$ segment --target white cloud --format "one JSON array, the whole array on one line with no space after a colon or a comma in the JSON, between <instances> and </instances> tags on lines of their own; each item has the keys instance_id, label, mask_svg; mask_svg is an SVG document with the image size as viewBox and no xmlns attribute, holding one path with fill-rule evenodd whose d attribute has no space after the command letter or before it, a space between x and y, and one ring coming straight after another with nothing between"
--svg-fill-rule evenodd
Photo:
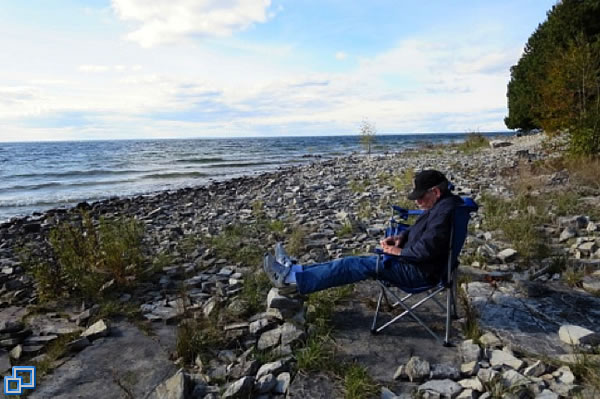
<instances>
[{"instance_id":1,"label":"white cloud","mask_svg":"<svg viewBox=\"0 0 600 399\"><path fill-rule=\"evenodd\" d=\"M22 138L39 137L45 118L49 121L48 132L55 138L63 128L66 134L81 132L82 138L170 137L188 137L228 135L357 133L357 123L365 117L375 122L380 133L407 132L464 131L471 129L501 130L506 104L506 85L509 73L508 66L518 59L519 49L502 50L494 47L455 40L441 44L440 40L421 38L398 41L396 45L369 58L357 59L358 63L348 62L340 72L321 73L303 63L285 63L291 59L300 59L292 45L264 45L228 38L226 55L204 44L165 47L146 51L131 43L122 43L123 49L106 46L100 58L91 59L69 58L67 73L53 76L43 67L16 86L0 89L0 122L22 128L16 136ZM69 127L71 121L81 121L80 129ZM64 120L66 126L53 128ZM93 64L98 59L106 65ZM79 65L79 73L71 73Z\"/></svg>"},{"instance_id":2,"label":"white cloud","mask_svg":"<svg viewBox=\"0 0 600 399\"><path fill-rule=\"evenodd\" d=\"M16 118L29 116L39 114L45 110L44 100L39 90L31 86L0 86L0 119L7 118Z\"/></svg>"},{"instance_id":3,"label":"white cloud","mask_svg":"<svg viewBox=\"0 0 600 399\"><path fill-rule=\"evenodd\" d=\"M343 60L347 58L347 54L346 53L342 51L339 51L335 53L335 58L338 60Z\"/></svg>"},{"instance_id":4,"label":"white cloud","mask_svg":"<svg viewBox=\"0 0 600 399\"><path fill-rule=\"evenodd\" d=\"M84 72L98 73L107 72L109 69L109 67L104 65L81 65L77 68L81 71Z\"/></svg>"},{"instance_id":5,"label":"white cloud","mask_svg":"<svg viewBox=\"0 0 600 399\"><path fill-rule=\"evenodd\" d=\"M173 42L179 39L193 35L208 36L229 36L234 32L246 29L256 23L265 23L273 14L267 13L272 0L112 0L112 7L119 18L141 24L139 28L126 35L128 39L138 43L144 47L151 47L160 44Z\"/></svg>"}]
</instances>

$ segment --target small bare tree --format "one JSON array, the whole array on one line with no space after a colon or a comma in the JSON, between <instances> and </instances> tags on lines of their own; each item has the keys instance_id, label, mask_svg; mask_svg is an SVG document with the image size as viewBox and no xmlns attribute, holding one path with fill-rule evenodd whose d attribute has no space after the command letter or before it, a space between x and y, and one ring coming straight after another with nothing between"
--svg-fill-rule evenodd
<instances>
[{"instance_id":1,"label":"small bare tree","mask_svg":"<svg viewBox=\"0 0 600 399\"><path fill-rule=\"evenodd\" d=\"M363 120L360 125L360 136L361 134L360 140L361 144L366 148L368 155L370 155L372 146L375 141L376 129L375 124L367 120Z\"/></svg>"}]
</instances>

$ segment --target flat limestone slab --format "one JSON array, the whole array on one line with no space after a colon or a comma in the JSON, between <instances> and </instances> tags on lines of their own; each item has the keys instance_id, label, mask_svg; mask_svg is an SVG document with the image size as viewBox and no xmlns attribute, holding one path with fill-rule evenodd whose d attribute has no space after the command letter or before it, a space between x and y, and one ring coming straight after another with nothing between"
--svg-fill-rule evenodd
<instances>
[{"instance_id":1,"label":"flat limestone slab","mask_svg":"<svg viewBox=\"0 0 600 399\"><path fill-rule=\"evenodd\" d=\"M473 282L468 284L467 291L473 305L479 313L479 322L482 327L493 331L504 343L508 343L515 349L536 355L553 357L570 353L572 350L571 346L561 341L558 334L560 326L571 324L594 330L600 323L600 298L556 284L523 282L517 284L502 282L495 287L485 282Z\"/></svg>"},{"instance_id":2,"label":"flat limestone slab","mask_svg":"<svg viewBox=\"0 0 600 399\"><path fill-rule=\"evenodd\" d=\"M175 333L171 326L154 325L157 336L146 336L134 325L124 322L112 322L110 336L94 341L92 346L88 347L67 361L43 380L38 380L37 387L29 397L34 398L73 399L71 398L89 399L102 397L107 398L135 397L140 398L146 397L156 386L176 372L176 368L168 358L169 351L173 350Z\"/></svg>"},{"instance_id":3,"label":"flat limestone slab","mask_svg":"<svg viewBox=\"0 0 600 399\"><path fill-rule=\"evenodd\" d=\"M428 334L426 330L410 317L399 321L376 335L371 335L370 330L374 309L366 300L376 301L379 290L375 282L368 281L356 285L355 292L350 300L337 308L333 319L334 325L334 337L337 344L336 348L340 356L349 362L356 361L367 368L370 375L376 380L389 386L397 384L393 378L398 366L405 363L413 356L417 356L434 364L452 364L459 368L462 361L458 347L445 347ZM419 308L418 314L437 334L443 338L445 333L445 316L435 303L428 303ZM455 324L451 330L451 341L459 345L462 341L459 325ZM378 326L390 319L390 313L384 313L379 316Z\"/></svg>"}]
</instances>

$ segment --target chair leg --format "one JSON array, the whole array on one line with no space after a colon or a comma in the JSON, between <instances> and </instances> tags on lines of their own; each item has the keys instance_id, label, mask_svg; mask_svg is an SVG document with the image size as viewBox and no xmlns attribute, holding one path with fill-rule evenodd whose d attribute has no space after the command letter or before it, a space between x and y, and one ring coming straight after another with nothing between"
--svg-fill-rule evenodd
<instances>
[{"instance_id":1,"label":"chair leg","mask_svg":"<svg viewBox=\"0 0 600 399\"><path fill-rule=\"evenodd\" d=\"M450 332L450 325L453 301L453 299L452 290L451 287L447 288L446 289L447 296L446 319L446 327L444 345L445 346L447 347L452 346L449 340Z\"/></svg>"},{"instance_id":2,"label":"chair leg","mask_svg":"<svg viewBox=\"0 0 600 399\"><path fill-rule=\"evenodd\" d=\"M441 291L437 289L435 292L422 299L413 305L409 306L398 298L395 294L390 291L390 295L391 295L398 301L397 303L404 308L404 311L400 314L396 316L376 329L373 333L378 333L380 332L403 317L407 315L411 316L417 322L433 337L440 343L443 344L442 339L425 324L413 311L430 299L435 295Z\"/></svg>"},{"instance_id":3,"label":"chair leg","mask_svg":"<svg viewBox=\"0 0 600 399\"><path fill-rule=\"evenodd\" d=\"M456 271L453 276L451 287L452 310L451 316L452 315L452 320L456 320L458 319L457 306L457 286Z\"/></svg>"},{"instance_id":4,"label":"chair leg","mask_svg":"<svg viewBox=\"0 0 600 399\"><path fill-rule=\"evenodd\" d=\"M371 330L372 335L377 333L377 331L376 324L378 315L382 300L385 294L384 289L382 286L381 289L377 302L375 313L373 319ZM388 300L386 295L386 297L386 303Z\"/></svg>"}]
</instances>

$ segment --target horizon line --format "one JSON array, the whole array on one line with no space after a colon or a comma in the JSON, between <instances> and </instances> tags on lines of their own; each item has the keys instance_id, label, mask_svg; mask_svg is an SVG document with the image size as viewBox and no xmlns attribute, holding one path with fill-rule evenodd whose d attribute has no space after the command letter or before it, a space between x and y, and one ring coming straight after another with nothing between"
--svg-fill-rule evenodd
<instances>
[{"instance_id":1,"label":"horizon line","mask_svg":"<svg viewBox=\"0 0 600 399\"><path fill-rule=\"evenodd\" d=\"M88 142L111 141L140 141L163 140L216 140L239 139L258 139L281 138L340 137L360 137L360 133L344 134L337 134L317 135L313 134L307 135L287 135L273 136L269 135L255 136L233 136L229 137L219 136L180 137L156 137L134 138L117 138L103 139L99 138L81 139L44 139L32 140L10 141L4 141L0 140L0 144L42 143L75 142ZM504 130L500 131L492 131L478 132L480 131L467 132L463 131L459 132L430 132L408 133L376 133L375 136L386 136L433 135L458 135L481 134L500 134L515 133L515 130Z\"/></svg>"}]
</instances>

